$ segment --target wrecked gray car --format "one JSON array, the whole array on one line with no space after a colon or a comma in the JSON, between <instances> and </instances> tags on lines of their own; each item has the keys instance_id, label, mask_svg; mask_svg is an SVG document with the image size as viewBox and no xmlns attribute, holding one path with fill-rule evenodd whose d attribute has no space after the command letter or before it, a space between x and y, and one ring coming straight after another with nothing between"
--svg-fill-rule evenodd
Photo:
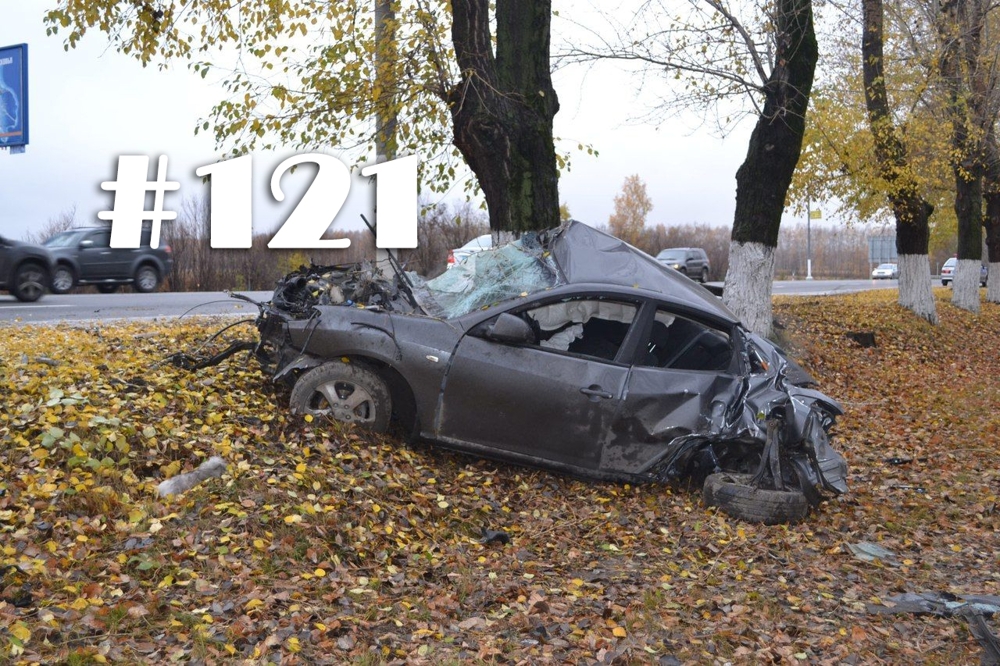
<instances>
[{"instance_id":1,"label":"wrecked gray car","mask_svg":"<svg viewBox=\"0 0 1000 666\"><path fill-rule=\"evenodd\" d=\"M400 271L390 280L368 265L310 267L283 278L258 320L257 358L275 380L291 383L291 408L295 413L325 416L384 432L394 421L408 434L482 456L606 480L704 483L706 500L751 520L782 522L799 519L827 495L846 492L846 462L830 445L827 432L842 410L837 402L810 387L816 382L772 343L748 332L720 300L698 285L623 242L577 221L479 254L430 282Z\"/></svg>"}]
</instances>

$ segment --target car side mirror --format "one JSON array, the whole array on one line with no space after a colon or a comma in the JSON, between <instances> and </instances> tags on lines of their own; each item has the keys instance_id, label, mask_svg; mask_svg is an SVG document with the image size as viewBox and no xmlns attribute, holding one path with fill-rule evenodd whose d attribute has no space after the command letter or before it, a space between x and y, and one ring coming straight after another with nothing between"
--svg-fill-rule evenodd
<instances>
[{"instance_id":1,"label":"car side mirror","mask_svg":"<svg viewBox=\"0 0 1000 666\"><path fill-rule=\"evenodd\" d=\"M84 249L89 248L94 246L94 241L89 239L85 239L87 240L82 240L79 244L79 248Z\"/></svg>"},{"instance_id":2,"label":"car side mirror","mask_svg":"<svg viewBox=\"0 0 1000 666\"><path fill-rule=\"evenodd\" d=\"M487 338L498 342L520 344L534 344L535 336L530 325L523 318L507 313L502 313L489 328L486 333Z\"/></svg>"}]
</instances>

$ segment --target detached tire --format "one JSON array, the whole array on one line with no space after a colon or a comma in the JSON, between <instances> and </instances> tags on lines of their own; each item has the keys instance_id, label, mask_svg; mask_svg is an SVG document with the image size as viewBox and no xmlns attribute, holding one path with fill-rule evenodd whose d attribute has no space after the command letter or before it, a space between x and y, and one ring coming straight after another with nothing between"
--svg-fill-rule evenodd
<instances>
[{"instance_id":1,"label":"detached tire","mask_svg":"<svg viewBox=\"0 0 1000 666\"><path fill-rule=\"evenodd\" d=\"M799 491L781 491L755 488L749 485L752 474L718 473L707 476L703 489L704 502L708 506L716 506L732 517L749 522L761 523L770 525L800 522L808 515L809 505L804 494Z\"/></svg>"},{"instance_id":2,"label":"detached tire","mask_svg":"<svg viewBox=\"0 0 1000 666\"><path fill-rule=\"evenodd\" d=\"M373 432L382 433L388 429L391 413L391 397L386 383L372 370L356 363L330 362L312 369L301 376L296 383L291 393L290 406L293 413L329 417L339 421L356 424Z\"/></svg>"}]
</instances>

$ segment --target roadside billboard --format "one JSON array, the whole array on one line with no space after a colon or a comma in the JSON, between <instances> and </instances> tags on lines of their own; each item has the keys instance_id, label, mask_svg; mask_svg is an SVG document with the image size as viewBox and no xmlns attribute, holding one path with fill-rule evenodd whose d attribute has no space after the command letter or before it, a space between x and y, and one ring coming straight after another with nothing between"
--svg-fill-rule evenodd
<instances>
[{"instance_id":1,"label":"roadside billboard","mask_svg":"<svg viewBox=\"0 0 1000 666\"><path fill-rule=\"evenodd\" d=\"M26 146L29 141L28 102L28 63L27 44L0 47L0 147L13 148Z\"/></svg>"},{"instance_id":2,"label":"roadside billboard","mask_svg":"<svg viewBox=\"0 0 1000 666\"><path fill-rule=\"evenodd\" d=\"M898 260L898 255L896 247L896 235L869 236L869 263L876 265L884 263L896 263Z\"/></svg>"}]
</instances>

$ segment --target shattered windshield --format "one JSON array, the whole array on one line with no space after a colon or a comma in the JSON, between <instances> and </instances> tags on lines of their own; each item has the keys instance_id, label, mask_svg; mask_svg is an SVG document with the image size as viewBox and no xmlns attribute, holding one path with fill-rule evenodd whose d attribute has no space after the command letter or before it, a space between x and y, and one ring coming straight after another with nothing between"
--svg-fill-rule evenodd
<instances>
[{"instance_id":1,"label":"shattered windshield","mask_svg":"<svg viewBox=\"0 0 1000 666\"><path fill-rule=\"evenodd\" d=\"M436 278L426 282L414 274L409 275L414 284L413 293L421 308L431 316L446 318L455 318L485 307L523 294L535 292L562 284L558 271L549 253L543 250L536 234L526 234L522 239L495 249L485 250L472 256Z\"/></svg>"}]
</instances>

